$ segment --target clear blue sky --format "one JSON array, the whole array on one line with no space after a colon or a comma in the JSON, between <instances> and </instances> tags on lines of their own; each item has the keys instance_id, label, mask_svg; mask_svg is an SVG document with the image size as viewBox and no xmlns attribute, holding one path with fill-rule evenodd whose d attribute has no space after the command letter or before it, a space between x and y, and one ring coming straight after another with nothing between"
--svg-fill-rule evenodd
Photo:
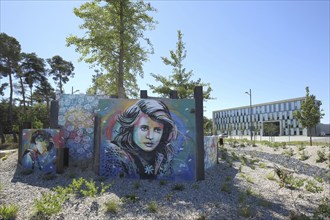
<instances>
[{"instance_id":1,"label":"clear blue sky","mask_svg":"<svg viewBox=\"0 0 330 220\"><path fill-rule=\"evenodd\" d=\"M211 119L213 110L237 107L249 104L249 97L245 92L252 88L252 102L255 104L305 96L305 87L309 86L310 92L322 101L325 115L321 122L330 124L329 115L330 84L329 71L329 1L150 1L159 12L151 14L159 23L154 31L147 32L154 46L155 52L144 66L145 78L138 80L140 89L148 90L147 84L157 84L149 74L150 72L167 75L172 71L163 64L160 57L169 55L169 51L175 49L177 38L177 30L181 30L184 34L183 39L186 45L187 55L184 65L188 70L193 70L195 80L201 78L203 82L210 82L213 89L212 96L217 99L205 102L205 115ZM75 77L66 84L65 91L70 94L72 86L83 93L91 84L91 78L94 73L85 62L78 63L79 54L75 52L75 47L65 47L65 38L71 34L80 36L84 33L78 27L82 21L73 14L73 8L78 7L86 1L23 1L1 0L1 31L15 38L20 42L23 52L34 52L41 58L50 58L55 55L60 55L66 60L71 61L75 67Z\"/></svg>"}]
</instances>

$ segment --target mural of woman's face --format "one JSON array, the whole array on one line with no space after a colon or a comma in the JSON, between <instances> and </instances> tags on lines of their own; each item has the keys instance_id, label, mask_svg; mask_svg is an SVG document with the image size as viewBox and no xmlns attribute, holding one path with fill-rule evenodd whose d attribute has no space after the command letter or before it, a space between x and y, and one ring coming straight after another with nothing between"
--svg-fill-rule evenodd
<instances>
[{"instance_id":1,"label":"mural of woman's face","mask_svg":"<svg viewBox=\"0 0 330 220\"><path fill-rule=\"evenodd\" d=\"M38 135L35 140L36 146L38 150L40 153L41 154L42 154L47 151L47 145L49 144L47 140L43 139L45 138L41 136L39 135Z\"/></svg>"},{"instance_id":2,"label":"mural of woman's face","mask_svg":"<svg viewBox=\"0 0 330 220\"><path fill-rule=\"evenodd\" d=\"M148 152L152 151L157 147L160 142L163 133L164 125L153 120L147 115L146 114L142 114L139 119L134 125L133 136L133 141L143 150Z\"/></svg>"}]
</instances>

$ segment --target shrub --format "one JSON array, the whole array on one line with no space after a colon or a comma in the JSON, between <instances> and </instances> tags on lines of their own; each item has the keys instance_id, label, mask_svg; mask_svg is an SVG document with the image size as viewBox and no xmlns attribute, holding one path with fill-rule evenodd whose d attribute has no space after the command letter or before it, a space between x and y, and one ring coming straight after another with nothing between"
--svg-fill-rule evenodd
<instances>
[{"instance_id":1,"label":"shrub","mask_svg":"<svg viewBox=\"0 0 330 220\"><path fill-rule=\"evenodd\" d=\"M318 158L316 160L317 163L321 163L327 160L324 149L323 151L317 151Z\"/></svg>"},{"instance_id":2,"label":"shrub","mask_svg":"<svg viewBox=\"0 0 330 220\"><path fill-rule=\"evenodd\" d=\"M182 184L175 184L173 188L172 189L172 190L183 191L185 188L186 187Z\"/></svg>"},{"instance_id":3,"label":"shrub","mask_svg":"<svg viewBox=\"0 0 330 220\"><path fill-rule=\"evenodd\" d=\"M46 193L44 194L43 194L41 199L35 199L34 202L34 208L36 209L36 213L37 215L46 216L51 216L60 212L62 207L61 206L62 203L64 202L62 198L55 194L50 193Z\"/></svg>"},{"instance_id":4,"label":"shrub","mask_svg":"<svg viewBox=\"0 0 330 220\"><path fill-rule=\"evenodd\" d=\"M13 204L8 204L10 205L1 205L0 208L0 215L1 219L5 219L3 220L10 219L16 219L16 218L18 211L18 206L17 206Z\"/></svg>"},{"instance_id":5,"label":"shrub","mask_svg":"<svg viewBox=\"0 0 330 220\"><path fill-rule=\"evenodd\" d=\"M306 186L305 184L305 189L310 192L315 193L317 193L323 191L323 187L320 186L319 188L314 181L310 180L308 180Z\"/></svg>"},{"instance_id":6,"label":"shrub","mask_svg":"<svg viewBox=\"0 0 330 220\"><path fill-rule=\"evenodd\" d=\"M91 179L89 183L87 180L84 181L85 185L85 190L84 188L79 191L85 196L95 197L98 192L98 187L96 186L94 181L92 180Z\"/></svg>"},{"instance_id":7,"label":"shrub","mask_svg":"<svg viewBox=\"0 0 330 220\"><path fill-rule=\"evenodd\" d=\"M105 204L106 212L109 212L114 214L118 213L118 212L120 208L119 202L117 201L111 201L113 200L106 202Z\"/></svg>"},{"instance_id":8,"label":"shrub","mask_svg":"<svg viewBox=\"0 0 330 220\"><path fill-rule=\"evenodd\" d=\"M157 212L158 208L158 206L156 202L154 201L150 201L152 202L148 203L148 209L149 211L154 213Z\"/></svg>"},{"instance_id":9,"label":"shrub","mask_svg":"<svg viewBox=\"0 0 330 220\"><path fill-rule=\"evenodd\" d=\"M303 161L307 160L310 156L306 155L306 151L304 150L300 153L300 158L298 159Z\"/></svg>"}]
</instances>

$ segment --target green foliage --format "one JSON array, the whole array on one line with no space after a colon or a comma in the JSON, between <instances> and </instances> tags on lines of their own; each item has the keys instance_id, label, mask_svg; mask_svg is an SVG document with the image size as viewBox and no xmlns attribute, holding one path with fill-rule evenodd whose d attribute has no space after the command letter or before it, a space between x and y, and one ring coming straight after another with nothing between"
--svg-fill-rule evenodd
<instances>
[{"instance_id":1,"label":"green foliage","mask_svg":"<svg viewBox=\"0 0 330 220\"><path fill-rule=\"evenodd\" d=\"M36 215L49 216L55 215L61 211L61 204L64 202L63 197L60 196L56 194L50 193L45 193L44 195L43 193L41 199L35 199L34 202L34 207L36 211Z\"/></svg>"},{"instance_id":2,"label":"green foliage","mask_svg":"<svg viewBox=\"0 0 330 220\"><path fill-rule=\"evenodd\" d=\"M316 160L317 163L321 163L327 160L324 149L323 151L317 151L317 156L318 156Z\"/></svg>"},{"instance_id":3,"label":"green foliage","mask_svg":"<svg viewBox=\"0 0 330 220\"><path fill-rule=\"evenodd\" d=\"M176 90L178 94L178 99L190 98L194 98L194 88L197 86L202 86L207 89L203 92L203 96L204 100L211 99L210 94L212 90L209 83L202 83L200 78L196 81L191 80L193 73L192 71L186 72L186 68L183 67L183 62L186 57L185 45L182 40L183 34L179 29L177 33L178 35L178 41L176 45L176 51L170 50L170 58L162 57L163 63L168 66L172 67L172 75L167 76L163 73L159 74L150 73L155 79L156 82L160 82L162 85L158 86L148 84L153 93L159 94L163 97L169 97L170 91L172 90Z\"/></svg>"},{"instance_id":4,"label":"green foliage","mask_svg":"<svg viewBox=\"0 0 330 220\"><path fill-rule=\"evenodd\" d=\"M137 73L143 78L143 62L147 61L148 54L153 53L153 48L149 40L143 32L154 29L155 22L153 18L149 16L149 12L157 11L150 4L142 1L122 1L118 0L106 1L94 1L83 3L79 8L74 8L74 14L78 17L83 20L83 24L79 27L85 31L82 37L74 36L67 37L66 41L68 46L74 45L77 52L81 54L80 60L82 60L94 67L98 67L96 74L93 78L93 85L88 92L94 94L102 94L109 95L116 94L121 98L128 96L137 97L139 91L136 78Z\"/></svg>"},{"instance_id":5,"label":"green foliage","mask_svg":"<svg viewBox=\"0 0 330 220\"><path fill-rule=\"evenodd\" d=\"M183 191L185 188L186 187L182 184L179 183L175 184L172 188L172 190L181 191Z\"/></svg>"},{"instance_id":6,"label":"green foliage","mask_svg":"<svg viewBox=\"0 0 330 220\"><path fill-rule=\"evenodd\" d=\"M292 148L288 148L290 149L283 151L283 154L291 157L294 156L294 150Z\"/></svg>"},{"instance_id":7,"label":"green foliage","mask_svg":"<svg viewBox=\"0 0 330 220\"><path fill-rule=\"evenodd\" d=\"M254 216L253 215L253 208L250 206L248 205L244 205L240 207L239 210L239 214L242 216L246 218Z\"/></svg>"},{"instance_id":8,"label":"green foliage","mask_svg":"<svg viewBox=\"0 0 330 220\"><path fill-rule=\"evenodd\" d=\"M167 194L165 199L168 201L170 201L173 197L174 193L173 195L173 192L170 192Z\"/></svg>"},{"instance_id":9,"label":"green foliage","mask_svg":"<svg viewBox=\"0 0 330 220\"><path fill-rule=\"evenodd\" d=\"M274 170L273 172L272 170L271 172L267 174L266 178L269 180L274 181L276 181L275 174Z\"/></svg>"},{"instance_id":10,"label":"green foliage","mask_svg":"<svg viewBox=\"0 0 330 220\"><path fill-rule=\"evenodd\" d=\"M313 193L317 193L323 191L323 187L321 186L317 186L315 182L311 180L308 180L306 186L305 184L305 189L308 191Z\"/></svg>"},{"instance_id":11,"label":"green foliage","mask_svg":"<svg viewBox=\"0 0 330 220\"><path fill-rule=\"evenodd\" d=\"M99 188L101 188L100 193L101 195L105 193L107 189L109 189L111 185L111 183L105 185L102 181L101 183L101 187Z\"/></svg>"},{"instance_id":12,"label":"green foliage","mask_svg":"<svg viewBox=\"0 0 330 220\"><path fill-rule=\"evenodd\" d=\"M137 202L139 199L139 197L135 194L129 194L124 197L129 201L133 202Z\"/></svg>"},{"instance_id":13,"label":"green foliage","mask_svg":"<svg viewBox=\"0 0 330 220\"><path fill-rule=\"evenodd\" d=\"M301 151L305 149L306 147L304 143L301 143L298 148L299 151Z\"/></svg>"},{"instance_id":14,"label":"green foliage","mask_svg":"<svg viewBox=\"0 0 330 220\"><path fill-rule=\"evenodd\" d=\"M105 203L106 212L109 212L114 214L118 213L118 212L120 209L120 205L118 201L112 200Z\"/></svg>"},{"instance_id":15,"label":"green foliage","mask_svg":"<svg viewBox=\"0 0 330 220\"><path fill-rule=\"evenodd\" d=\"M265 163L261 162L259 164L260 169L261 168L267 168L267 165Z\"/></svg>"},{"instance_id":16,"label":"green foliage","mask_svg":"<svg viewBox=\"0 0 330 220\"><path fill-rule=\"evenodd\" d=\"M326 198L322 200L318 207L314 212L313 215L313 219L329 219L330 217L330 207L329 200L330 199Z\"/></svg>"},{"instance_id":17,"label":"green foliage","mask_svg":"<svg viewBox=\"0 0 330 220\"><path fill-rule=\"evenodd\" d=\"M322 104L322 102L320 101L316 101L316 97L314 95L310 95L309 92L309 87L306 87L306 93L305 100L302 101L301 108L299 111L295 111L294 113L294 117L298 119L303 128L307 128L309 131L319 123L324 114L320 108ZM310 137L310 144L312 147L312 137Z\"/></svg>"},{"instance_id":18,"label":"green foliage","mask_svg":"<svg viewBox=\"0 0 330 220\"><path fill-rule=\"evenodd\" d=\"M8 155L7 154L5 155L0 159L3 161L7 160L8 159Z\"/></svg>"},{"instance_id":19,"label":"green foliage","mask_svg":"<svg viewBox=\"0 0 330 220\"><path fill-rule=\"evenodd\" d=\"M17 214L19 209L18 206L17 206L13 204L9 204L9 205L4 204L0 206L0 218L4 220L16 219Z\"/></svg>"},{"instance_id":20,"label":"green foliage","mask_svg":"<svg viewBox=\"0 0 330 220\"><path fill-rule=\"evenodd\" d=\"M301 151L299 160L305 161L306 160L311 156L307 155L305 150L304 150L302 151Z\"/></svg>"},{"instance_id":21,"label":"green foliage","mask_svg":"<svg viewBox=\"0 0 330 220\"><path fill-rule=\"evenodd\" d=\"M158 210L158 206L156 202L157 201L152 201L148 203L148 210L151 212L156 213Z\"/></svg>"},{"instance_id":22,"label":"green foliage","mask_svg":"<svg viewBox=\"0 0 330 220\"><path fill-rule=\"evenodd\" d=\"M222 184L220 190L222 191L230 194L232 192L232 188L230 184L231 183L226 182Z\"/></svg>"},{"instance_id":23,"label":"green foliage","mask_svg":"<svg viewBox=\"0 0 330 220\"><path fill-rule=\"evenodd\" d=\"M91 180L89 182L85 180L85 183L86 189L81 189L80 191L84 196L95 197L98 192L98 188L100 188L95 185L95 181Z\"/></svg>"},{"instance_id":24,"label":"green foliage","mask_svg":"<svg viewBox=\"0 0 330 220\"><path fill-rule=\"evenodd\" d=\"M297 178L299 177L294 177L293 175L289 175L288 177L284 179L284 183L289 187L293 189L298 189L304 185L305 179Z\"/></svg>"}]
</instances>

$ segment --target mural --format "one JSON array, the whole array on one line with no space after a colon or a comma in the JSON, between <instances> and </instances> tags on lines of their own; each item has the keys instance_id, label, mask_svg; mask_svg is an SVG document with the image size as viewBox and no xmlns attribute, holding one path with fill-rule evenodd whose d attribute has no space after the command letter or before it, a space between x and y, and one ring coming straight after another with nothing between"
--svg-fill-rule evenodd
<instances>
[{"instance_id":1,"label":"mural","mask_svg":"<svg viewBox=\"0 0 330 220\"><path fill-rule=\"evenodd\" d=\"M205 170L212 167L217 164L218 153L217 148L217 139L219 139L215 136L204 136L204 153L205 151L204 158L204 168Z\"/></svg>"},{"instance_id":2,"label":"mural","mask_svg":"<svg viewBox=\"0 0 330 220\"><path fill-rule=\"evenodd\" d=\"M62 94L59 99L59 106L58 123L61 129L65 142L65 146L69 148L69 155L71 161L77 161L89 159L93 159L94 133L94 116L97 111L98 105L98 100L101 98L107 98L104 96L94 96L78 95Z\"/></svg>"},{"instance_id":3,"label":"mural","mask_svg":"<svg viewBox=\"0 0 330 220\"><path fill-rule=\"evenodd\" d=\"M45 172L54 172L56 169L55 163L56 157L56 148L62 146L63 142L61 138L60 131L57 129L39 129L41 130L33 129L23 129L22 134L22 150L23 154L22 156L21 163L24 168L31 169L38 169Z\"/></svg>"},{"instance_id":4,"label":"mural","mask_svg":"<svg viewBox=\"0 0 330 220\"><path fill-rule=\"evenodd\" d=\"M100 175L114 177L119 175L133 178L152 179L195 180L196 173L196 152L195 129L195 116L191 111L195 105L194 100L185 100L165 99L161 100L145 99L136 100L118 99L105 99L99 101L99 115L101 119L100 130L100 151L99 157L100 164L99 171Z\"/></svg>"}]
</instances>

